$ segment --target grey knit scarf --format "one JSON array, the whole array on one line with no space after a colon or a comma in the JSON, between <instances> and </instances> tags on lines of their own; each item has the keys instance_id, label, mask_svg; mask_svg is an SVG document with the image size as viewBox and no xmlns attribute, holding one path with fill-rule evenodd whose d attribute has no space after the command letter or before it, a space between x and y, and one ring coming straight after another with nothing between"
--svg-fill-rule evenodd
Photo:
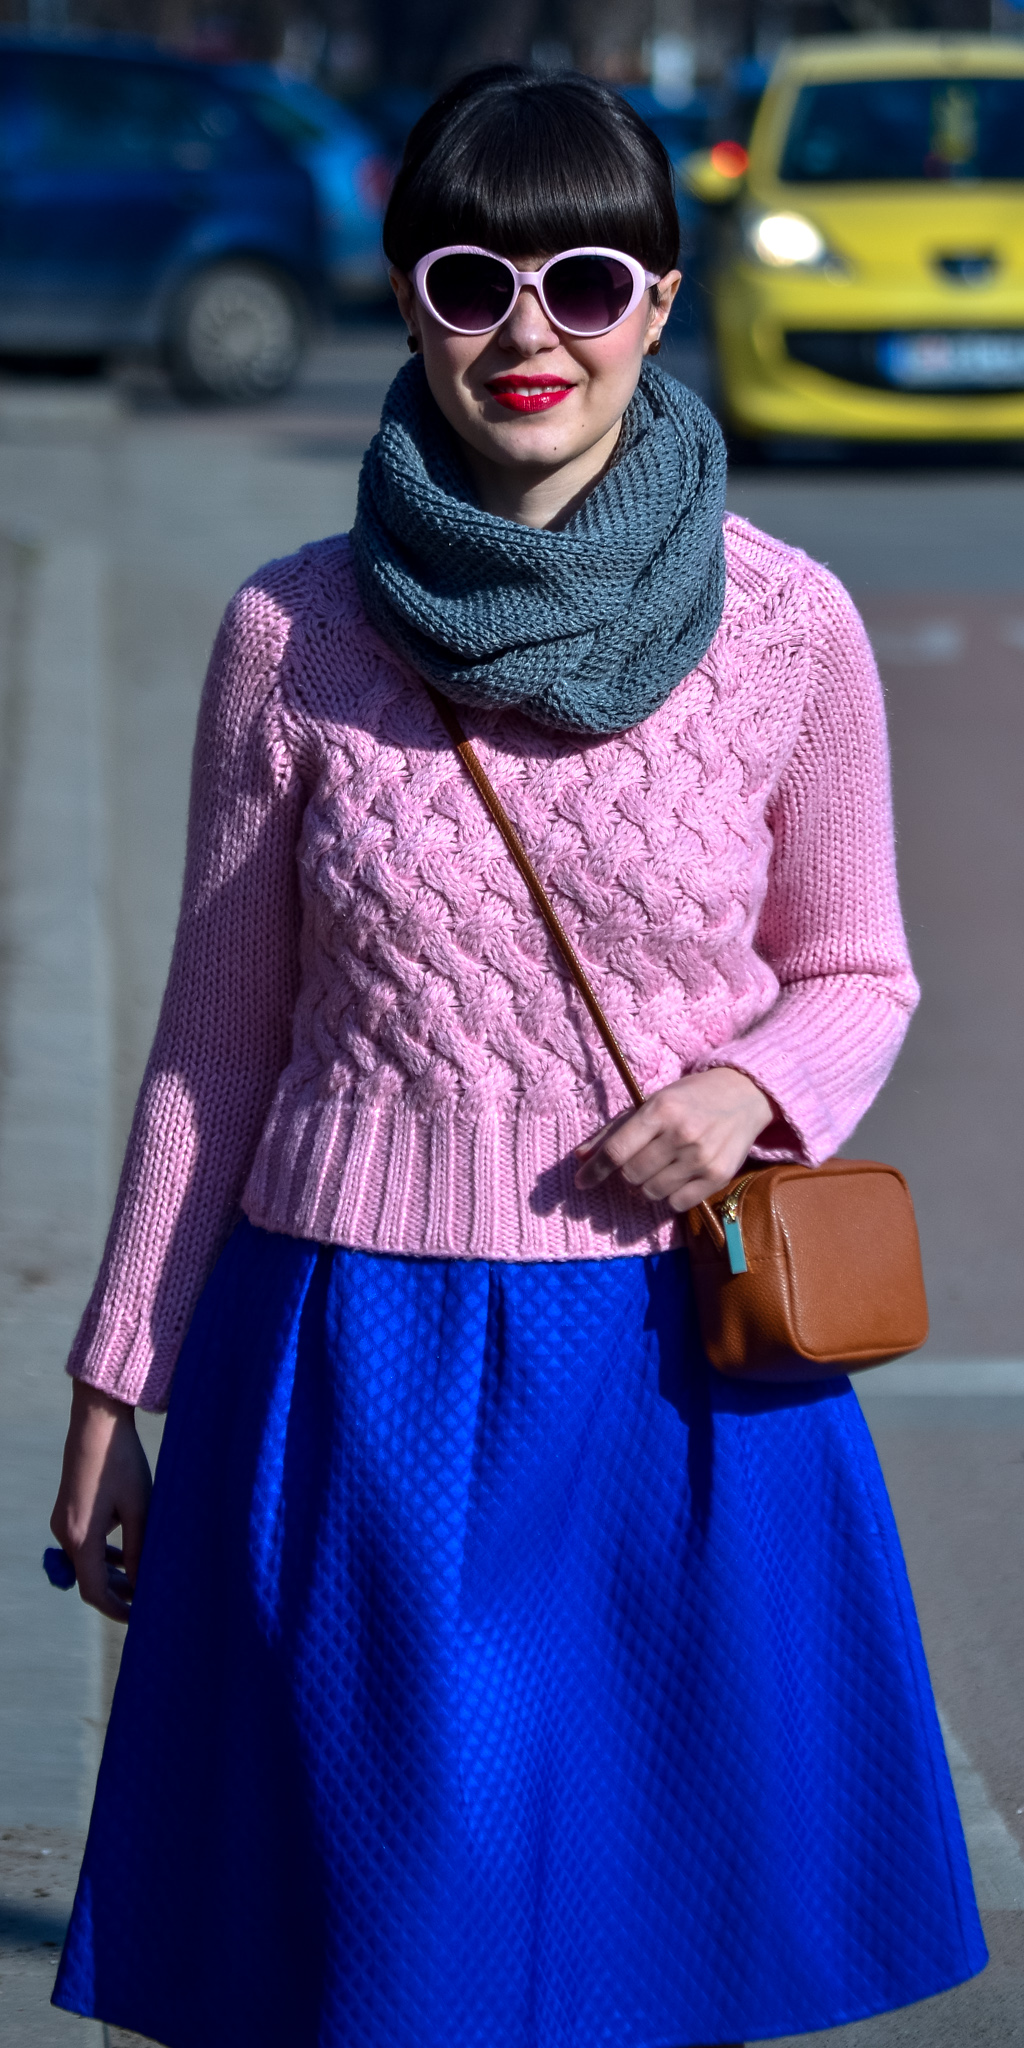
<instances>
[{"instance_id":1,"label":"grey knit scarf","mask_svg":"<svg viewBox=\"0 0 1024 2048\"><path fill-rule=\"evenodd\" d=\"M480 509L454 433L429 392L419 356L401 369L389 390L379 430L364 457L352 543L357 584L369 620L398 652L457 704L520 708L543 724L597 735L627 730L654 712L705 653L719 626L726 588L722 531L726 468L724 444L715 420L696 395L647 361L626 415L616 461L561 531L536 530Z\"/></svg>"}]
</instances>

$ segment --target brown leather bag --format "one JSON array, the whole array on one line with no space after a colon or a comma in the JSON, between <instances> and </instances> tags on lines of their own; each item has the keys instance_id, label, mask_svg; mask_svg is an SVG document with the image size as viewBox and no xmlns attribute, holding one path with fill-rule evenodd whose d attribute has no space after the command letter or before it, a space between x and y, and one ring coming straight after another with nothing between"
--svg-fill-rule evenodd
<instances>
[{"instance_id":1,"label":"brown leather bag","mask_svg":"<svg viewBox=\"0 0 1024 2048\"><path fill-rule=\"evenodd\" d=\"M813 1380L865 1369L918 1349L928 1335L928 1316L914 1208L904 1178L892 1167L874 1162L834 1158L815 1169L791 1162L753 1166L686 1216L690 1258L703 1341L712 1363L728 1377L773 1381Z\"/></svg>"},{"instance_id":2,"label":"brown leather bag","mask_svg":"<svg viewBox=\"0 0 1024 2048\"><path fill-rule=\"evenodd\" d=\"M878 1365L920 1348L928 1335L928 1317L915 1215L906 1182L894 1168L874 1162L835 1158L814 1169L795 1163L751 1164L714 1197L688 1212L684 1219L703 1343L713 1365L728 1377L771 1383L816 1380ZM461 760L494 821L636 1107L645 1099L553 906L450 701L424 685Z\"/></svg>"}]
</instances>

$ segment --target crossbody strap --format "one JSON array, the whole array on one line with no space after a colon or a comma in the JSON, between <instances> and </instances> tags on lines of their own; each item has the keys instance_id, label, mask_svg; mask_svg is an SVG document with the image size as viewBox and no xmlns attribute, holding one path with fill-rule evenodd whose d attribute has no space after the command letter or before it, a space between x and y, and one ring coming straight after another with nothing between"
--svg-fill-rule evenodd
<instances>
[{"instance_id":1,"label":"crossbody strap","mask_svg":"<svg viewBox=\"0 0 1024 2048\"><path fill-rule=\"evenodd\" d=\"M465 731L452 703L424 681L425 689L465 769L494 822L573 981L635 1106L640 1107L646 1099L623 1053L580 960L551 903L518 834Z\"/></svg>"}]
</instances>

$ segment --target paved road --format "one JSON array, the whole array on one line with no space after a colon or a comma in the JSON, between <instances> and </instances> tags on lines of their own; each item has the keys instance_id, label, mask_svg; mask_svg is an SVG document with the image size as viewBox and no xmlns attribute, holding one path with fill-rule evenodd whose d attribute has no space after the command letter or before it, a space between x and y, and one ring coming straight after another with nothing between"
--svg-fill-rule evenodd
<instances>
[{"instance_id":1,"label":"paved road","mask_svg":"<svg viewBox=\"0 0 1024 2048\"><path fill-rule=\"evenodd\" d=\"M38 1567L66 1407L60 1361L85 1293L164 975L179 886L189 745L205 655L226 597L256 562L351 521L359 456L402 350L393 330L363 331L319 353L290 400L249 414L183 414L152 375L125 376L116 387L0 386L0 876L3 888L3 1088L0 1097L0 1616L7 1648L0 1683L0 2036L13 2045L101 2042L101 2029L52 2013L47 2001L119 1645L113 1631L44 1585ZM863 1382L863 1396L900 1519L968 1830L994 1961L980 1981L931 2005L813 2038L845 2048L1024 2043L1024 1636L1019 1595L1024 1497L1024 1336L1018 1230L1022 1204L1019 915L1023 839L1017 790L1024 729L1024 472L962 466L742 471L732 479L732 507L830 562L861 600L890 692L903 889L926 1001L894 1079L857 1137L856 1149L894 1158L909 1171L920 1208L935 1326L925 1361Z\"/></svg>"}]
</instances>

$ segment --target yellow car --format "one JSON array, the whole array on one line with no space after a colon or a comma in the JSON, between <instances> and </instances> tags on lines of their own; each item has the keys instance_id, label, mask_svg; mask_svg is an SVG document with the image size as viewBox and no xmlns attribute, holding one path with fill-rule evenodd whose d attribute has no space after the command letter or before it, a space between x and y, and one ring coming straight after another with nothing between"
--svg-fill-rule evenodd
<instances>
[{"instance_id":1,"label":"yellow car","mask_svg":"<svg viewBox=\"0 0 1024 2048\"><path fill-rule=\"evenodd\" d=\"M735 144L724 144L688 166L689 187L707 200L736 195L711 283L723 408L734 433L757 440L806 435L866 439L1024 439L1024 41L936 34L805 41L784 50L770 80L751 137L748 164Z\"/></svg>"}]
</instances>

